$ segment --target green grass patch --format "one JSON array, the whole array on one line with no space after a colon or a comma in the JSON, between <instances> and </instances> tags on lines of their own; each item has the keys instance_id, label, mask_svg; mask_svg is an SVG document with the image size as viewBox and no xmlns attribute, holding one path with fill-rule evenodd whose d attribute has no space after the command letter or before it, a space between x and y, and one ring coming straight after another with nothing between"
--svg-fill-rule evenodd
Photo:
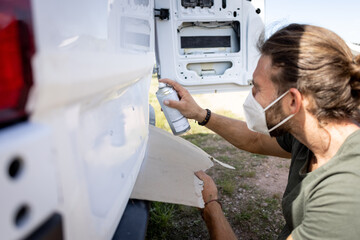
<instances>
[{"instance_id":1,"label":"green grass patch","mask_svg":"<svg viewBox=\"0 0 360 240\"><path fill-rule=\"evenodd\" d=\"M203 150L209 154L213 154L213 153L217 152L218 148L217 146L205 146L201 148L203 149Z\"/></svg>"},{"instance_id":2,"label":"green grass patch","mask_svg":"<svg viewBox=\"0 0 360 240\"><path fill-rule=\"evenodd\" d=\"M240 176L248 178L254 178L256 176L256 172L254 171L245 171L247 172L242 172Z\"/></svg>"},{"instance_id":3,"label":"green grass patch","mask_svg":"<svg viewBox=\"0 0 360 240\"><path fill-rule=\"evenodd\" d=\"M251 190L253 187L248 184L244 183L242 183L238 186L241 188L245 190Z\"/></svg>"},{"instance_id":4,"label":"green grass patch","mask_svg":"<svg viewBox=\"0 0 360 240\"><path fill-rule=\"evenodd\" d=\"M222 156L218 156L217 159L226 163L229 163L231 159L229 156L223 155Z\"/></svg>"},{"instance_id":5,"label":"green grass patch","mask_svg":"<svg viewBox=\"0 0 360 240\"><path fill-rule=\"evenodd\" d=\"M232 179L224 179L217 182L218 187L221 188L222 192L227 195L230 196L232 196L236 188L236 185L234 180Z\"/></svg>"},{"instance_id":6,"label":"green grass patch","mask_svg":"<svg viewBox=\"0 0 360 240\"><path fill-rule=\"evenodd\" d=\"M252 215L252 214L253 213L249 212L243 211L245 212L237 213L235 215L235 220L237 223L241 223L241 222L250 220Z\"/></svg>"},{"instance_id":7,"label":"green grass patch","mask_svg":"<svg viewBox=\"0 0 360 240\"><path fill-rule=\"evenodd\" d=\"M157 202L153 202L151 203L150 214L150 219L147 234L147 239L166 239L169 231L173 226L173 219L175 215L177 207L177 205L173 204L163 203Z\"/></svg>"}]
</instances>

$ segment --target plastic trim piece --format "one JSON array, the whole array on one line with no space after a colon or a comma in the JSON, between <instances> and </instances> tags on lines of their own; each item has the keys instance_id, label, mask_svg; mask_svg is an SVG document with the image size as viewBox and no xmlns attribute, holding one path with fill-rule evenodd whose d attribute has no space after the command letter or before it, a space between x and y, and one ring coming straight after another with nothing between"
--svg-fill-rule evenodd
<instances>
[{"instance_id":1,"label":"plastic trim piece","mask_svg":"<svg viewBox=\"0 0 360 240\"><path fill-rule=\"evenodd\" d=\"M25 239L26 240L63 240L63 233L62 218L60 214L55 213L43 224Z\"/></svg>"},{"instance_id":2,"label":"plastic trim piece","mask_svg":"<svg viewBox=\"0 0 360 240\"><path fill-rule=\"evenodd\" d=\"M149 216L149 201L135 200L130 199L125 210L121 220L114 234L112 240L119 240L123 239L132 240L141 240L145 239L147 228Z\"/></svg>"},{"instance_id":3,"label":"plastic trim piece","mask_svg":"<svg viewBox=\"0 0 360 240\"><path fill-rule=\"evenodd\" d=\"M132 193L130 198L175 203L203 208L204 204L201 192L203 183L193 173L200 170L205 170L213 166L212 157L199 148L187 141L179 137L174 136L163 130L150 125L149 128L149 147L147 157L144 161L141 168Z\"/></svg>"}]
</instances>

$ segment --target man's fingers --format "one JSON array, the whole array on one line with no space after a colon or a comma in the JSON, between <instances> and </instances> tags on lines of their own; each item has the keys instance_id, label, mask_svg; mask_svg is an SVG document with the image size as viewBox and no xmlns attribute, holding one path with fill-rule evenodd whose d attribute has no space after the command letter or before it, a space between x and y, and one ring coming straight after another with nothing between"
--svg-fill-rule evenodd
<instances>
[{"instance_id":1,"label":"man's fingers","mask_svg":"<svg viewBox=\"0 0 360 240\"><path fill-rule=\"evenodd\" d=\"M195 171L195 175L201 180L205 180L203 179L208 175L204 173L205 172L201 170L196 172Z\"/></svg>"},{"instance_id":2,"label":"man's fingers","mask_svg":"<svg viewBox=\"0 0 360 240\"><path fill-rule=\"evenodd\" d=\"M187 91L187 90L178 83L177 82L170 79L166 79L166 78L164 79L160 79L159 82L162 82L170 85L173 86L173 87L178 93L181 98Z\"/></svg>"},{"instance_id":3,"label":"man's fingers","mask_svg":"<svg viewBox=\"0 0 360 240\"><path fill-rule=\"evenodd\" d=\"M179 109L180 105L181 107L181 102L172 100L165 100L164 103L165 105L172 108Z\"/></svg>"},{"instance_id":4,"label":"man's fingers","mask_svg":"<svg viewBox=\"0 0 360 240\"><path fill-rule=\"evenodd\" d=\"M200 180L204 181L204 183L210 184L210 186L213 181L213 179L203 171L201 170L197 172L195 172L195 174ZM215 187L215 182L214 185Z\"/></svg>"}]
</instances>

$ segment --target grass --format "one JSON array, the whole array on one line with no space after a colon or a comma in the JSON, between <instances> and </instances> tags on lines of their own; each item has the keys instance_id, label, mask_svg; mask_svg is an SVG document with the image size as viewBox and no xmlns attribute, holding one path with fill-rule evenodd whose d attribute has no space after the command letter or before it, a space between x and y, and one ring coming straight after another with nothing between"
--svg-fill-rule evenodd
<instances>
[{"instance_id":1,"label":"grass","mask_svg":"<svg viewBox=\"0 0 360 240\"><path fill-rule=\"evenodd\" d=\"M253 188L249 185L245 183L241 184L239 186L240 189L249 190Z\"/></svg>"},{"instance_id":2,"label":"grass","mask_svg":"<svg viewBox=\"0 0 360 240\"><path fill-rule=\"evenodd\" d=\"M147 239L166 239L167 235L167 229L171 229L173 227L173 223L172 219L173 219L176 213L178 207L174 204L163 203L157 202L152 202L150 212L150 219L148 227L152 231L148 231L147 235Z\"/></svg>"},{"instance_id":3,"label":"grass","mask_svg":"<svg viewBox=\"0 0 360 240\"><path fill-rule=\"evenodd\" d=\"M217 186L221 189L223 193L229 196L232 196L235 191L236 185L235 181L231 179L224 179L217 182Z\"/></svg>"},{"instance_id":4,"label":"grass","mask_svg":"<svg viewBox=\"0 0 360 240\"><path fill-rule=\"evenodd\" d=\"M248 171L241 174L242 177L250 178L254 178L256 176L256 172L254 171Z\"/></svg>"},{"instance_id":5,"label":"grass","mask_svg":"<svg viewBox=\"0 0 360 240\"><path fill-rule=\"evenodd\" d=\"M176 205L172 204L165 204L158 202L154 202L151 210L154 223L158 224L161 228L165 228L171 225L171 222L169 221L174 215L174 213L176 209Z\"/></svg>"},{"instance_id":6,"label":"grass","mask_svg":"<svg viewBox=\"0 0 360 240\"><path fill-rule=\"evenodd\" d=\"M181 137L191 142L219 160L234 166L236 170L225 169L217 164L207 172L214 180L218 187L224 211L237 236L242 239L272 239L276 238L280 228L283 224L283 220L280 209L280 202L281 196L277 195L267 196L256 187L252 182L256 177L256 167L266 160L267 156L248 153L236 148L208 129L200 126L192 120L189 120L191 130ZM197 208L166 203L152 202L150 213L150 218L147 235L147 239L209 239L208 232L199 212ZM171 132L165 117L155 96L157 85L155 79L151 86L149 100L151 105L154 107L156 116L156 126L165 130ZM232 112L226 111L217 111L217 113L233 118L236 117Z\"/></svg>"}]
</instances>

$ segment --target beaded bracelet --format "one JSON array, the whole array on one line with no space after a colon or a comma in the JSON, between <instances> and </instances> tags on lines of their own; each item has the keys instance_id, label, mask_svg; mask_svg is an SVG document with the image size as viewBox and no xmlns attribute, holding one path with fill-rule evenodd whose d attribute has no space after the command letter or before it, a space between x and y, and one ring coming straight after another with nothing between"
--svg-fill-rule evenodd
<instances>
[{"instance_id":1,"label":"beaded bracelet","mask_svg":"<svg viewBox=\"0 0 360 240\"><path fill-rule=\"evenodd\" d=\"M208 108L207 110L206 108L207 114L205 118L202 122L198 122L199 125L203 126L207 124L211 116L211 112Z\"/></svg>"}]
</instances>

